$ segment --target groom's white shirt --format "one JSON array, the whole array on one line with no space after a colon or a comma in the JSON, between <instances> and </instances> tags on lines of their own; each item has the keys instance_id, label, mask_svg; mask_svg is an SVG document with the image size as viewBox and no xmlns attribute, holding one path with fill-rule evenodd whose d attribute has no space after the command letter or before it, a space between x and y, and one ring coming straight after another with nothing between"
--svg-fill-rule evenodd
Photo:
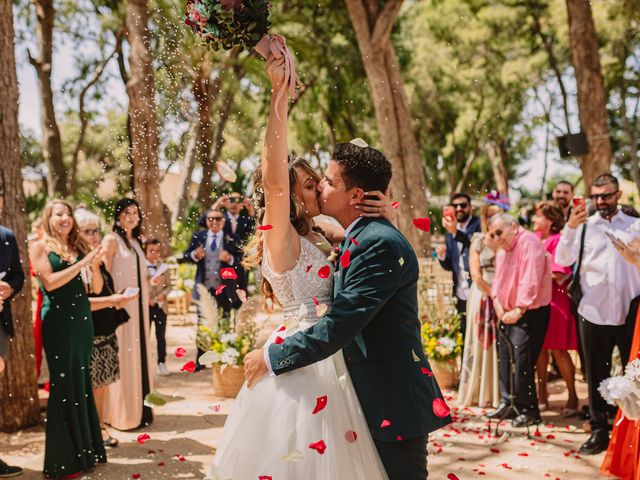
<instances>
[{"instance_id":1,"label":"groom's white shirt","mask_svg":"<svg viewBox=\"0 0 640 480\"><path fill-rule=\"evenodd\" d=\"M269 372L269 376L275 376L271 364L269 356L269 345L263 351L264 360ZM344 233L344 238L347 239L350 233L356 225L363 217L358 217L348 226Z\"/></svg>"}]
</instances>

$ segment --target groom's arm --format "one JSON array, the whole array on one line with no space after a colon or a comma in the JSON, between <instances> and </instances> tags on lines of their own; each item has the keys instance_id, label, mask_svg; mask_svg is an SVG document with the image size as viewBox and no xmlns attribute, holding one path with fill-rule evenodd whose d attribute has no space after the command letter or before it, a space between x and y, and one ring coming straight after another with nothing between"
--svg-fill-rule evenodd
<instances>
[{"instance_id":1,"label":"groom's arm","mask_svg":"<svg viewBox=\"0 0 640 480\"><path fill-rule=\"evenodd\" d=\"M355 251L350 264L342 273L345 277L343 287L334 300L329 313L308 329L285 338L283 343L269 345L268 356L271 369L277 375L306 366L327 358L350 343L377 314L398 289L402 282L403 272L399 254L389 240L377 237L370 245L361 244Z\"/></svg>"}]
</instances>

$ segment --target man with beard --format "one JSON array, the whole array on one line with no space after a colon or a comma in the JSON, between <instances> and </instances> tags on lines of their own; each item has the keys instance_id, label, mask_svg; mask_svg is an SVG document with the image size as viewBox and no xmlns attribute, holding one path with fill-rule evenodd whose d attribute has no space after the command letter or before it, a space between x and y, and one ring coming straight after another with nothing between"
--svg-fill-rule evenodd
<instances>
[{"instance_id":1,"label":"man with beard","mask_svg":"<svg viewBox=\"0 0 640 480\"><path fill-rule=\"evenodd\" d=\"M469 271L469 255L472 236L481 229L481 223L478 217L472 215L473 208L471 202L471 198L467 193L460 192L452 194L450 205L455 209L455 219L443 216L443 226L447 232L445 239L445 245L437 249L438 258L442 267L446 270L451 271L454 285L454 293L457 299L456 306L461 321L460 328L464 339L466 331L466 306L471 284L471 279Z\"/></svg>"},{"instance_id":2,"label":"man with beard","mask_svg":"<svg viewBox=\"0 0 640 480\"><path fill-rule=\"evenodd\" d=\"M635 319L635 312L630 312L631 301L640 294L640 274L635 266L625 261L615 248L614 243L616 238L629 243L640 236L640 221L622 212L618 204L621 195L617 178L610 174L603 174L594 180L589 197L597 212L589 217L586 207L578 206L574 208L562 233L556 252L556 263L562 266L570 266L577 263L576 272L583 295L578 305L579 333L585 356L585 369L588 384L591 436L580 448L580 454L596 454L606 450L609 440L608 407L598 390L601 381L609 376L613 347L617 345L624 363L629 358L632 335Z\"/></svg>"},{"instance_id":3,"label":"man with beard","mask_svg":"<svg viewBox=\"0 0 640 480\"><path fill-rule=\"evenodd\" d=\"M564 180L560 180L556 185L552 193L552 198L555 203L561 208L564 214L565 221L569 218L572 208L572 203L574 195L574 186L571 182Z\"/></svg>"}]
</instances>

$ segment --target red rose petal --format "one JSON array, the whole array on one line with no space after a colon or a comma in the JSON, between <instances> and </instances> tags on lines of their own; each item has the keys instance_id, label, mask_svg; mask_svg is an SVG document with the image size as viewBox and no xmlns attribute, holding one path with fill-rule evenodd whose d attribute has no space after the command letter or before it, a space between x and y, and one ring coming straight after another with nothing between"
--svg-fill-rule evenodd
<instances>
[{"instance_id":1,"label":"red rose petal","mask_svg":"<svg viewBox=\"0 0 640 480\"><path fill-rule=\"evenodd\" d=\"M260 480L272 480L272 476L262 475L257 478Z\"/></svg>"},{"instance_id":2,"label":"red rose petal","mask_svg":"<svg viewBox=\"0 0 640 480\"><path fill-rule=\"evenodd\" d=\"M319 454L323 454L327 448L325 443L323 440L319 440L319 441L312 443L308 445L308 448L316 450Z\"/></svg>"},{"instance_id":3,"label":"red rose petal","mask_svg":"<svg viewBox=\"0 0 640 480\"><path fill-rule=\"evenodd\" d=\"M397 209L400 205L400 203L396 201L391 204L392 208Z\"/></svg>"},{"instance_id":4,"label":"red rose petal","mask_svg":"<svg viewBox=\"0 0 640 480\"><path fill-rule=\"evenodd\" d=\"M222 292L226 287L226 285L222 284L220 286L216 288L215 292L215 296L217 296L221 294Z\"/></svg>"},{"instance_id":5,"label":"red rose petal","mask_svg":"<svg viewBox=\"0 0 640 480\"><path fill-rule=\"evenodd\" d=\"M159 462L157 465L161 467L164 467L166 465L165 462Z\"/></svg>"},{"instance_id":6,"label":"red rose petal","mask_svg":"<svg viewBox=\"0 0 640 480\"><path fill-rule=\"evenodd\" d=\"M431 222L429 218L414 218L413 221L413 225L418 229L427 232L431 231L430 230L430 226Z\"/></svg>"},{"instance_id":7,"label":"red rose petal","mask_svg":"<svg viewBox=\"0 0 640 480\"><path fill-rule=\"evenodd\" d=\"M518 452L518 456L525 457L529 456L528 453L524 452L520 452L519 454Z\"/></svg>"},{"instance_id":8,"label":"red rose petal","mask_svg":"<svg viewBox=\"0 0 640 480\"><path fill-rule=\"evenodd\" d=\"M188 352L182 347L178 347L175 351L175 356L178 358L182 358Z\"/></svg>"},{"instance_id":9,"label":"red rose petal","mask_svg":"<svg viewBox=\"0 0 640 480\"><path fill-rule=\"evenodd\" d=\"M403 437L402 435L398 435L396 438L397 441L403 441Z\"/></svg>"},{"instance_id":10,"label":"red rose petal","mask_svg":"<svg viewBox=\"0 0 640 480\"><path fill-rule=\"evenodd\" d=\"M345 435L346 440L350 443L354 443L357 439L357 433L354 431L347 431Z\"/></svg>"},{"instance_id":11,"label":"red rose petal","mask_svg":"<svg viewBox=\"0 0 640 480\"><path fill-rule=\"evenodd\" d=\"M221 410L221 405L218 404L210 407L208 407L212 410L217 413Z\"/></svg>"},{"instance_id":12,"label":"red rose petal","mask_svg":"<svg viewBox=\"0 0 640 480\"><path fill-rule=\"evenodd\" d=\"M46 384L45 382L43 388L46 392L50 392L50 382L46 382Z\"/></svg>"},{"instance_id":13,"label":"red rose petal","mask_svg":"<svg viewBox=\"0 0 640 480\"><path fill-rule=\"evenodd\" d=\"M281 336L276 336L274 343L277 344L282 344L284 342L284 338L280 337Z\"/></svg>"},{"instance_id":14,"label":"red rose petal","mask_svg":"<svg viewBox=\"0 0 640 480\"><path fill-rule=\"evenodd\" d=\"M144 444L145 442L151 438L147 433L146 433L139 435L137 438L137 442L140 444Z\"/></svg>"},{"instance_id":15,"label":"red rose petal","mask_svg":"<svg viewBox=\"0 0 640 480\"><path fill-rule=\"evenodd\" d=\"M354 245L359 246L359 242L355 239L351 237L349 237L349 241L350 239L351 241Z\"/></svg>"},{"instance_id":16,"label":"red rose petal","mask_svg":"<svg viewBox=\"0 0 640 480\"><path fill-rule=\"evenodd\" d=\"M316 401L316 405L312 413L313 414L315 414L323 410L327 405L328 401L328 397L325 395L323 396L317 397Z\"/></svg>"},{"instance_id":17,"label":"red rose petal","mask_svg":"<svg viewBox=\"0 0 640 480\"><path fill-rule=\"evenodd\" d=\"M264 225L257 227L257 230L262 231L268 231L274 228L273 227L273 226L268 224L266 225Z\"/></svg>"},{"instance_id":18,"label":"red rose petal","mask_svg":"<svg viewBox=\"0 0 640 480\"><path fill-rule=\"evenodd\" d=\"M312 265L308 265L306 268L306 273L308 273L310 271L313 266Z\"/></svg>"},{"instance_id":19,"label":"red rose petal","mask_svg":"<svg viewBox=\"0 0 640 480\"><path fill-rule=\"evenodd\" d=\"M447 417L450 413L450 409L443 399L439 398L433 399L432 407L434 414L440 418Z\"/></svg>"},{"instance_id":20,"label":"red rose petal","mask_svg":"<svg viewBox=\"0 0 640 480\"><path fill-rule=\"evenodd\" d=\"M330 267L327 265L323 265L318 271L318 276L321 278L325 279L329 278L331 271Z\"/></svg>"},{"instance_id":21,"label":"red rose petal","mask_svg":"<svg viewBox=\"0 0 640 480\"><path fill-rule=\"evenodd\" d=\"M351 253L348 249L341 255L340 259L340 263L342 267L342 268L346 269L350 264L351 258Z\"/></svg>"},{"instance_id":22,"label":"red rose petal","mask_svg":"<svg viewBox=\"0 0 640 480\"><path fill-rule=\"evenodd\" d=\"M178 456L178 460L182 462L185 462L186 461L185 457L181 456Z\"/></svg>"},{"instance_id":23,"label":"red rose petal","mask_svg":"<svg viewBox=\"0 0 640 480\"><path fill-rule=\"evenodd\" d=\"M237 273L236 272L234 268L222 268L220 271L221 278L224 279L231 279L235 280L238 279Z\"/></svg>"},{"instance_id":24,"label":"red rose petal","mask_svg":"<svg viewBox=\"0 0 640 480\"><path fill-rule=\"evenodd\" d=\"M181 367L181 371L185 371L191 373L192 373L195 371L196 365L194 361L193 360L186 363Z\"/></svg>"},{"instance_id":25,"label":"red rose petal","mask_svg":"<svg viewBox=\"0 0 640 480\"><path fill-rule=\"evenodd\" d=\"M386 428L390 426L391 424L391 422L389 420L385 419L381 422L380 428Z\"/></svg>"},{"instance_id":26,"label":"red rose petal","mask_svg":"<svg viewBox=\"0 0 640 480\"><path fill-rule=\"evenodd\" d=\"M421 371L423 375L428 375L429 377L433 377L434 373L425 367L421 367Z\"/></svg>"},{"instance_id":27,"label":"red rose petal","mask_svg":"<svg viewBox=\"0 0 640 480\"><path fill-rule=\"evenodd\" d=\"M319 305L319 302L315 296L312 296L312 300L314 301L315 305Z\"/></svg>"},{"instance_id":28,"label":"red rose petal","mask_svg":"<svg viewBox=\"0 0 640 480\"><path fill-rule=\"evenodd\" d=\"M133 475L132 473L132 477L133 479L137 479L141 478L141 475L139 473L134 473Z\"/></svg>"},{"instance_id":29,"label":"red rose petal","mask_svg":"<svg viewBox=\"0 0 640 480\"><path fill-rule=\"evenodd\" d=\"M447 479L450 480L459 480L459 477L453 473L449 473L447 476Z\"/></svg>"},{"instance_id":30,"label":"red rose petal","mask_svg":"<svg viewBox=\"0 0 640 480\"><path fill-rule=\"evenodd\" d=\"M282 325L277 331L277 332L281 332L286 330L286 326Z\"/></svg>"},{"instance_id":31,"label":"red rose petal","mask_svg":"<svg viewBox=\"0 0 640 480\"><path fill-rule=\"evenodd\" d=\"M495 454L501 453L500 452L500 450L496 448L490 448L490 451Z\"/></svg>"}]
</instances>

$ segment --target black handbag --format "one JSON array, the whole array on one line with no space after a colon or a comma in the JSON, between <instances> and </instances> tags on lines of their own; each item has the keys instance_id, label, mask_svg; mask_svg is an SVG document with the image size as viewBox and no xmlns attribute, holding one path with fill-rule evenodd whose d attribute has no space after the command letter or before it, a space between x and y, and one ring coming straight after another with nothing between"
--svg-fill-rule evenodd
<instances>
[{"instance_id":1,"label":"black handbag","mask_svg":"<svg viewBox=\"0 0 640 480\"><path fill-rule=\"evenodd\" d=\"M577 307L583 297L582 289L580 283L580 271L583 258L586 232L587 228L586 224L585 224L581 234L579 256L574 275L572 280L570 284L567 289L568 294L575 304L577 309Z\"/></svg>"},{"instance_id":2,"label":"black handbag","mask_svg":"<svg viewBox=\"0 0 640 480\"><path fill-rule=\"evenodd\" d=\"M130 318L130 316L126 310L122 308L117 309L113 307L99 310L92 312L94 327L94 336L109 336L116 332L117 327L127 322ZM109 295L113 295L114 293L105 278L105 287Z\"/></svg>"}]
</instances>

